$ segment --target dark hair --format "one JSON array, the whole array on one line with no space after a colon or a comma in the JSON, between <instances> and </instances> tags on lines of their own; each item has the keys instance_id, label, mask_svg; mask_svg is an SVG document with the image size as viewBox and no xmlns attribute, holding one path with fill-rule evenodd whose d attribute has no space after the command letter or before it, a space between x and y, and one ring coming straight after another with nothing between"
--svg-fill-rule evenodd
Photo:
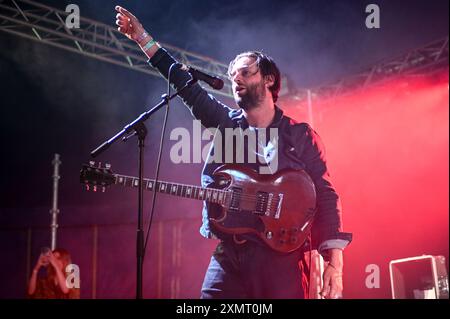
<instances>
[{"instance_id":1,"label":"dark hair","mask_svg":"<svg viewBox=\"0 0 450 319\"><path fill-rule=\"evenodd\" d=\"M249 57L254 58L263 77L266 76L270 76L270 75L274 77L274 83L269 89L272 94L273 102L277 102L279 92L281 88L281 77L280 72L276 64L273 59L269 56L259 51L248 51L238 54L230 63L228 69L228 74L229 74L237 60L243 57Z\"/></svg>"},{"instance_id":2,"label":"dark hair","mask_svg":"<svg viewBox=\"0 0 450 319\"><path fill-rule=\"evenodd\" d=\"M64 269L67 265L71 264L71 256L69 252L65 249L63 248L57 248L53 250L53 253L59 253L60 257L59 258L63 263Z\"/></svg>"}]
</instances>

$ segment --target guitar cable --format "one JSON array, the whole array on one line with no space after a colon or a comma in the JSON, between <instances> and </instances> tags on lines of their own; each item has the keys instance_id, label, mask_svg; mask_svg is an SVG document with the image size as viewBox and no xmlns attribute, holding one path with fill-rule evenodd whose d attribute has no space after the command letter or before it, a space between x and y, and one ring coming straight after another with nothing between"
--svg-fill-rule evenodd
<instances>
[{"instance_id":1,"label":"guitar cable","mask_svg":"<svg viewBox=\"0 0 450 319\"><path fill-rule=\"evenodd\" d=\"M308 270L308 279L307 294L309 300L310 298L311 278L311 274L312 258L312 245L311 232L309 232L309 234L307 238L308 242L309 256Z\"/></svg>"}]
</instances>

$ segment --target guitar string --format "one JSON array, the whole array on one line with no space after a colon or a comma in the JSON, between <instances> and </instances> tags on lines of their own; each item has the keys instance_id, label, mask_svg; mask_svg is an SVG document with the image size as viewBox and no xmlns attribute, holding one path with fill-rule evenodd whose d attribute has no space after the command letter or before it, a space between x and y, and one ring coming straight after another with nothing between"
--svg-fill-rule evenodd
<instances>
[{"instance_id":1,"label":"guitar string","mask_svg":"<svg viewBox=\"0 0 450 319\"><path fill-rule=\"evenodd\" d=\"M226 190L214 188L205 188L200 186L190 185L178 183L159 181L158 182L161 188L162 183L167 185L170 184L173 186L174 183L177 187L181 186L181 187L185 186L187 187L199 189L205 192L208 190L210 190L227 194L230 190ZM117 179L121 178L125 180L121 184L119 181L119 184L127 185L127 180L131 181L132 186L136 187L138 186L134 183L137 179L131 176L129 176L122 175L116 177ZM245 198L245 197L253 199L257 199L258 197L254 195L246 194L241 194L241 198ZM147 185L150 181L152 183L152 187L150 189L153 188L154 182L154 180L148 179L144 179L144 181ZM145 188L149 189L149 187L148 186Z\"/></svg>"},{"instance_id":2,"label":"guitar string","mask_svg":"<svg viewBox=\"0 0 450 319\"><path fill-rule=\"evenodd\" d=\"M193 188L196 188L204 192L206 192L209 190L225 194L229 194L229 190L215 189L205 188L197 186L191 186L183 184L177 184L177 186L185 186ZM244 194L241 193L240 196L241 199L257 200L261 198L256 195ZM179 191L177 190L173 193L170 191L168 194L177 194L175 193ZM164 182L164 184L174 184L169 182L168 182ZM159 189L160 191L161 193L161 189ZM263 201L265 200L263 199L262 199Z\"/></svg>"},{"instance_id":3,"label":"guitar string","mask_svg":"<svg viewBox=\"0 0 450 319\"><path fill-rule=\"evenodd\" d=\"M265 199L261 199L258 197L254 195L246 195L241 193L240 195L239 202L244 203L248 203L252 204L256 201L257 203L259 198L259 204L266 204L266 200ZM278 208L279 200L280 199L275 199L275 201L269 205L268 204L266 210L267 208L270 212L274 212ZM202 190L205 192L210 189L206 188L201 188L198 186L192 186L181 184L176 184L179 186L185 186L189 187L194 188L194 187ZM225 190L218 189L214 189L214 191L222 193L226 195L229 194L229 191ZM160 182L160 186L161 184L162 183L167 184L171 184L173 183L165 182ZM165 193L171 195L177 194L176 193L169 192L170 193ZM192 199L194 197L181 196L183 197ZM206 200L206 198L201 199L201 198L194 198L197 199L202 200ZM152 189L154 181L150 181L152 182ZM149 183L150 180L145 181ZM132 181L135 178L131 178ZM160 192L165 192L160 190L159 188ZM134 182L132 185L135 186ZM196 196L197 197L198 197L198 192ZM195 193L190 193L193 194Z\"/></svg>"},{"instance_id":4,"label":"guitar string","mask_svg":"<svg viewBox=\"0 0 450 319\"><path fill-rule=\"evenodd\" d=\"M254 201L259 202L263 204L269 201L263 198L262 200L260 197L254 195L244 194L240 194L239 198L241 202L242 201L249 202L253 203ZM228 195L229 191L217 189L215 189L211 191L213 191L221 193ZM279 198L276 198L271 206L273 209L273 205L278 206ZM169 191L171 192L165 194L175 195L177 191L173 192ZM202 191L205 192L210 189L201 188ZM179 195L186 198L193 198L191 197L187 197L185 193L185 195ZM194 197L199 197L199 196L198 192ZM204 197L202 200L206 200L206 196L202 195ZM191 194L195 194L192 191ZM211 199L211 194L210 197ZM197 198L200 199L202 198Z\"/></svg>"},{"instance_id":5,"label":"guitar string","mask_svg":"<svg viewBox=\"0 0 450 319\"><path fill-rule=\"evenodd\" d=\"M217 189L209 188L205 188L197 186L177 183L174 183L159 181L160 187L159 191L162 192L161 187L162 184L176 184L177 188L174 194L171 190L168 194L172 195L177 194L179 186L183 187L184 186L201 190L201 191L206 192L210 190L214 192L222 193L226 195L230 194L230 190ZM255 201L260 204L266 204L266 199L254 195L238 193L239 195L239 201L244 203L249 203L253 204ZM123 176L115 176L117 180L122 179L125 181L119 184L127 185L127 180L131 181L131 186L136 186L135 183L136 178L129 176L121 175ZM270 205L267 205L267 209L271 212L279 208L278 207L280 199L276 198ZM149 189L148 185L150 181L152 186L150 189L152 189L154 185L154 180L148 179L144 179L144 181L147 185L146 188ZM184 195L178 195L187 198L192 198L186 196L186 190ZM207 198L203 198L204 201ZM199 194L197 193L196 198ZM217 201L220 203L220 200Z\"/></svg>"},{"instance_id":6,"label":"guitar string","mask_svg":"<svg viewBox=\"0 0 450 319\"><path fill-rule=\"evenodd\" d=\"M183 184L176 183L178 188L179 186L183 187L184 186L199 189L205 192L208 190L210 190L221 193L228 194L229 194L229 190L213 189L205 188L197 186L192 186L184 184ZM252 201L260 199L261 198L255 195L245 194L240 193L240 199L243 200ZM131 180L132 184L132 186L135 186L134 180L136 180L135 178L126 176L121 176L121 178L124 178L125 184L127 179ZM144 180L148 185L148 182L152 182L152 189L154 184L154 180L152 180L146 179L148 180ZM161 187L161 183L168 184L174 184L175 183L166 182L159 182L160 186L158 186ZM169 192L165 194L170 194L172 195L176 193ZM265 200L266 199L262 199L263 204ZM159 191L164 192L160 188ZM145 188L149 189L148 186ZM182 196L185 197L187 196Z\"/></svg>"}]
</instances>

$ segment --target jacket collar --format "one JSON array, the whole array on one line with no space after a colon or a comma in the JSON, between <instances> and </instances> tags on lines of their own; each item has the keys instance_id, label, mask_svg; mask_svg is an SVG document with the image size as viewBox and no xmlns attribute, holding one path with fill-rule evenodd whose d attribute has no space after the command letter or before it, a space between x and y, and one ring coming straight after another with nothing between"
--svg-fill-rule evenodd
<instances>
[{"instance_id":1,"label":"jacket collar","mask_svg":"<svg viewBox=\"0 0 450 319\"><path fill-rule=\"evenodd\" d=\"M243 111L240 108L233 117L234 120L236 120L239 126L244 129L248 128L249 126L248 122L244 115ZM269 128L279 127L281 121L283 117L283 112L276 104L275 107L275 115L273 120L271 123L268 127Z\"/></svg>"}]
</instances>

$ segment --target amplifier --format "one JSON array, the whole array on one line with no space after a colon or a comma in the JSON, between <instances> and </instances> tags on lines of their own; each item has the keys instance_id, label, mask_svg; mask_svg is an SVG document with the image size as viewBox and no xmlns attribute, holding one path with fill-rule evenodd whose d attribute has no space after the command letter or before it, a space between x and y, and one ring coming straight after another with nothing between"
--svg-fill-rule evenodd
<instances>
[{"instance_id":1,"label":"amplifier","mask_svg":"<svg viewBox=\"0 0 450 319\"><path fill-rule=\"evenodd\" d=\"M421 256L413 257L395 260L390 261L389 266L391 284L392 298L395 299L449 299L449 291L447 271L444 256L439 256L423 255Z\"/></svg>"}]
</instances>

